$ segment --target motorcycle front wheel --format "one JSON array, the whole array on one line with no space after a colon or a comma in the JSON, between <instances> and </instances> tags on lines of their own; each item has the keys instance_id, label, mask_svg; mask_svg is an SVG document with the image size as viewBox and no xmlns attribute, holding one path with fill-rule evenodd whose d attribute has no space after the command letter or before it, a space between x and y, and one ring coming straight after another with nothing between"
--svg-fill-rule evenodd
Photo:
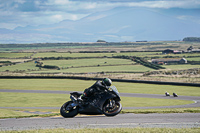
<instances>
[{"instance_id":1,"label":"motorcycle front wheel","mask_svg":"<svg viewBox=\"0 0 200 133\"><path fill-rule=\"evenodd\" d=\"M60 114L65 118L70 118L76 116L78 113L78 107L75 106L74 108L72 105L73 102L71 101L69 101L65 103L61 106L60 110Z\"/></svg>"},{"instance_id":2,"label":"motorcycle front wheel","mask_svg":"<svg viewBox=\"0 0 200 133\"><path fill-rule=\"evenodd\" d=\"M103 113L107 116L114 116L120 113L120 112L122 108L122 106L120 102L121 101L109 100L108 101L107 100L103 106Z\"/></svg>"}]
</instances>

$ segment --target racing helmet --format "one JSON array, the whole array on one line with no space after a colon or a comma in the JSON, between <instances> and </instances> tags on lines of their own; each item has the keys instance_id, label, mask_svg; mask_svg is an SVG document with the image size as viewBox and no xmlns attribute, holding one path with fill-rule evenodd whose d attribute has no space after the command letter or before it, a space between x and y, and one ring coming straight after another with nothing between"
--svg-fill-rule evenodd
<instances>
[{"instance_id":1,"label":"racing helmet","mask_svg":"<svg viewBox=\"0 0 200 133\"><path fill-rule=\"evenodd\" d=\"M103 84L107 86L111 86L112 83L111 79L107 78L104 78L102 81Z\"/></svg>"}]
</instances>

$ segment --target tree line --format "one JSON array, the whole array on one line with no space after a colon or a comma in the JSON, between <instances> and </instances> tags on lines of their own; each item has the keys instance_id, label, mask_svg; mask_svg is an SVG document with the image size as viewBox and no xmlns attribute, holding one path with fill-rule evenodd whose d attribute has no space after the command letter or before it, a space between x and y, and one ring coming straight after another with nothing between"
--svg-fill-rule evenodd
<instances>
[{"instance_id":1,"label":"tree line","mask_svg":"<svg viewBox=\"0 0 200 133\"><path fill-rule=\"evenodd\" d=\"M183 41L192 42L200 42L200 37L185 37L183 40Z\"/></svg>"}]
</instances>

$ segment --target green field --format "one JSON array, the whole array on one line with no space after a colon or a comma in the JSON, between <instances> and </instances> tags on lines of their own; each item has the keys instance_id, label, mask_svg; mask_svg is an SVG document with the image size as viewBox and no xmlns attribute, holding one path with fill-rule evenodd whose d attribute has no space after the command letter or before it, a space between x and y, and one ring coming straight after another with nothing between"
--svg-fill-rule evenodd
<instances>
[{"instance_id":1,"label":"green field","mask_svg":"<svg viewBox=\"0 0 200 133\"><path fill-rule=\"evenodd\" d=\"M1 53L0 51L0 58L25 58L29 57L34 53L13 53L9 52Z\"/></svg>"},{"instance_id":2,"label":"green field","mask_svg":"<svg viewBox=\"0 0 200 133\"><path fill-rule=\"evenodd\" d=\"M69 73L79 73L92 74L94 72L109 72L107 73L112 72L128 72L126 71L133 72L144 72L152 70L153 69L149 68L139 65L121 65L119 66L104 66L88 67L76 68L72 68L57 70L49 70L47 69L43 71L44 70L29 72L30 73L58 73L62 72Z\"/></svg>"},{"instance_id":3,"label":"green field","mask_svg":"<svg viewBox=\"0 0 200 133\"><path fill-rule=\"evenodd\" d=\"M43 62L44 65L55 65L61 68L60 70L51 69L47 69L43 68L39 70L39 67L36 67L36 65L34 61L30 62L13 65L10 66L0 67L0 71L2 71L2 72L7 70L12 71L25 71L29 73L44 73L61 72L65 72L78 73L82 72L87 73L94 72L98 72L107 71L105 72L112 71L125 71L140 72L144 72L152 70L153 69L140 65L133 65L136 63L133 61L125 59L101 58L96 58L94 59L84 59L64 60L47 60L41 61L39 62Z\"/></svg>"},{"instance_id":4,"label":"green field","mask_svg":"<svg viewBox=\"0 0 200 133\"><path fill-rule=\"evenodd\" d=\"M69 91L82 91L87 88L89 87L97 81L91 80L84 80L64 79L0 79L1 84L0 85L0 89L9 89L28 90L50 90ZM167 91L172 93L175 92L180 95L191 96L200 96L200 94L199 87L185 86L164 85L149 84L137 83L129 83L117 82L113 82L113 86L114 84L118 89L120 93L135 93L154 94L163 94Z\"/></svg>"},{"instance_id":5,"label":"green field","mask_svg":"<svg viewBox=\"0 0 200 133\"><path fill-rule=\"evenodd\" d=\"M0 79L1 84L0 85L0 89L5 89L28 90L47 90L68 91L82 91L86 88L90 87L96 81L90 80L82 80L60 79ZM70 99L68 94L54 94L32 93L26 93L0 92L0 103L1 107L59 107L65 102ZM132 93L155 94L164 94L166 90L170 93L176 92L180 97L180 95L191 96L200 96L199 87L178 86L166 85L140 84L141 83L128 83L112 82L118 89L120 93ZM190 104L194 101L190 101L171 99L164 99L146 98L122 97L122 102L123 107L142 107L149 106L147 107L156 106L164 106L177 105ZM27 116L27 114L24 110L34 111L38 111L59 112L59 110L51 109L53 110L42 109L44 110L38 109L15 109L15 110L9 109L1 109L0 118L8 117L12 117ZM195 112L199 112L199 109L190 109ZM124 110L122 111L129 112L139 112L134 110L129 111ZM181 109L177 112L186 112ZM165 112L165 109L162 109L162 112ZM159 110L155 111L153 112L161 112ZM185 109L187 113L189 109ZM148 110L143 112L149 112ZM173 111L172 109L169 113ZM16 111L18 110L22 112ZM144 111L139 111L142 112ZM29 116L32 114L28 115Z\"/></svg>"},{"instance_id":6,"label":"green field","mask_svg":"<svg viewBox=\"0 0 200 133\"><path fill-rule=\"evenodd\" d=\"M161 69L158 71L169 71L186 70L194 68L200 68L200 53L168 54L165 55L160 52L166 49L182 50L186 51L189 46L193 46L195 48L199 48L199 43L181 42L171 41L173 42L158 42L136 43L116 43L100 44L96 43L92 44L80 44L76 45L68 44L20 44L0 45L0 75L18 76L22 76L26 75L31 76L37 75L42 76L69 76L99 77L98 78L108 77L111 78L145 80L179 82L200 83L200 79L199 74L195 75L158 75L144 76L143 74L147 72L155 71L155 69L139 64L129 59L119 58L112 58L118 56L136 56L141 58L146 61L151 62L151 59L166 58L185 58L189 61L197 64L194 65L188 64L177 65L179 64L167 65L162 65L167 69ZM22 93L6 92L0 92L0 107L8 107L6 108L0 108L0 119L5 118L38 117L59 116L59 109L34 109L30 107L55 107L59 108L62 104L69 100L69 94ZM35 90L70 91L79 91L81 92L96 82L93 80L57 79L36 79L0 79L0 89L15 90ZM120 93L158 94L164 95L166 91L171 94L174 92L181 96L200 96L199 87L183 86L147 84L139 83L112 82L118 89ZM87 132L91 133L96 132L113 133L117 132L122 133L140 133L138 132L147 133L153 132L160 133L167 132L196 133L200 133L200 128L146 128L106 128L104 129L46 129L17 131L0 131L0 133L25 133L39 132L43 133L56 132L69 132L78 133ZM176 98L164 99L149 98L129 97L121 97L121 102L123 107L144 107L167 106L191 104L195 101L177 100ZM200 107L194 108L164 108L158 109L123 109L120 113L200 113ZM58 66L60 69L49 69L36 67L36 60L43 63L43 65L54 66ZM51 114L44 114L34 114L34 112L47 112ZM80 51L90 51L82 54ZM13 63L3 63L9 61ZM100 75L99 72L105 72ZM100 53L103 51L107 51L104 53ZM15 64L16 61L20 64ZM32 62L25 62L29 60Z\"/></svg>"},{"instance_id":7,"label":"green field","mask_svg":"<svg viewBox=\"0 0 200 133\"><path fill-rule=\"evenodd\" d=\"M200 58L187 58L188 61L200 61Z\"/></svg>"},{"instance_id":8,"label":"green field","mask_svg":"<svg viewBox=\"0 0 200 133\"><path fill-rule=\"evenodd\" d=\"M39 69L37 66L36 68L34 62L26 62L28 63L24 63L8 66L0 67L0 71L6 71L7 70L12 71L16 71L16 72L21 70L22 71L36 70L40 70Z\"/></svg>"},{"instance_id":9,"label":"green field","mask_svg":"<svg viewBox=\"0 0 200 133\"><path fill-rule=\"evenodd\" d=\"M168 58L172 57L179 58L188 58L190 61L190 58L195 59L199 59L199 53L193 53L175 54L168 54L166 55L161 52L130 52L112 53L80 53L62 52L43 52L32 54L34 53L19 53L5 52L1 53L0 51L0 58L22 58L31 57L29 56L33 55L32 58L36 58L53 57L102 57L107 56L105 57L120 56L132 56L143 57L150 58L155 57L160 58L164 58L168 57Z\"/></svg>"},{"instance_id":10,"label":"green field","mask_svg":"<svg viewBox=\"0 0 200 133\"><path fill-rule=\"evenodd\" d=\"M43 65L54 65L58 66L62 68L70 67L74 67L89 66L96 66L100 65L98 66L114 65L126 64L130 64L134 63L134 62L130 60L120 59L103 58L98 58L100 59L83 59L67 60L49 60L41 61L45 64Z\"/></svg>"},{"instance_id":11,"label":"green field","mask_svg":"<svg viewBox=\"0 0 200 133\"><path fill-rule=\"evenodd\" d=\"M38 53L33 56L33 58L37 58L52 57L101 57L108 56L106 57L119 56L123 56L121 55L130 56L142 56L140 57L152 55L158 55L162 53L160 52L130 52L114 53L67 53L69 52L63 53L50 52L46 52L44 53Z\"/></svg>"},{"instance_id":12,"label":"green field","mask_svg":"<svg viewBox=\"0 0 200 133\"><path fill-rule=\"evenodd\" d=\"M21 59L22 64L18 64L14 65L0 67L0 72L9 71L17 73L21 72L26 73L81 73L104 72L138 72L142 72L153 71L154 69L147 67L144 66L140 64L135 65L134 66L135 62L127 59L112 58L110 57L117 56L132 56L143 57L145 61L146 60L151 61L151 58L181 58L183 57L191 61L199 61L200 59L199 55L198 53L176 54L164 55L160 53L162 52L132 52L110 53L76 53L66 52L58 53L54 52L32 53L10 53L6 52L8 53L0 53L0 58L5 58L0 60L2 61L6 61L19 62L20 60L18 59L14 60L13 58L24 58L24 60ZM26 57L31 57L29 56L33 55L31 59L36 58L38 58L39 61L43 63L43 66L46 65L56 66L60 68L60 70L42 68L36 67L35 61L24 63L24 61ZM183 64L181 65L162 65L168 70L187 69L196 68L200 68L200 64L193 65L187 64ZM74 59L64 60L66 59L54 60L50 59L46 60L40 60L40 58L44 58L45 57L54 57L52 58L61 57L67 57L72 58ZM85 57L88 59L81 59L77 57L81 57L81 58ZM108 57L110 58L105 58Z\"/></svg>"},{"instance_id":13,"label":"green field","mask_svg":"<svg viewBox=\"0 0 200 133\"><path fill-rule=\"evenodd\" d=\"M22 62L32 60L30 59L0 59L0 63L1 61L5 61L16 62Z\"/></svg>"},{"instance_id":14,"label":"green field","mask_svg":"<svg viewBox=\"0 0 200 133\"><path fill-rule=\"evenodd\" d=\"M3 107L59 107L67 101L69 101L69 95L67 94L45 94L29 93L14 93L0 92L0 105ZM193 101L175 100L167 99L163 99L145 98L141 98L125 97L121 97L122 101L121 102L124 108L125 107L143 107L150 106L148 107L155 106L160 106L179 105L195 103Z\"/></svg>"},{"instance_id":15,"label":"green field","mask_svg":"<svg viewBox=\"0 0 200 133\"><path fill-rule=\"evenodd\" d=\"M168 69L175 70L181 70L195 68L200 68L200 65L195 65L186 64L182 65L166 65L164 66Z\"/></svg>"},{"instance_id":16,"label":"green field","mask_svg":"<svg viewBox=\"0 0 200 133\"><path fill-rule=\"evenodd\" d=\"M185 58L189 61L193 61L197 65L185 64L162 65L166 68L158 71L171 71L169 72L180 70L186 70L194 68L200 68L199 60L200 62L200 53L194 53L172 54L163 55L161 51L165 49L177 49L179 48L183 50L192 45L196 47L200 45L196 43L189 43L185 45L184 42L155 42L151 45L148 43L139 43L123 45L118 44L110 46L104 46L101 44L89 45L65 46L60 43L58 47L53 44L49 48L46 43L43 47L30 47L33 46L42 46L42 44L12 45L13 48L6 47L0 54L0 75L13 76L17 75L22 76L26 75L31 76L70 76L95 77L102 78L107 77L115 79L151 80L156 81L179 82L200 83L200 79L199 74L195 75L152 75L148 76L143 74L156 70L144 64L134 62L132 56L140 57L142 60L151 62L151 59L164 58ZM0 89L34 90L47 90L70 91L82 91L92 85L96 81L90 80L53 79L0 79ZM0 107L60 107L65 101L69 100L69 94L54 94L20 93L12 93L0 92ZM200 96L200 92L198 87L184 86L162 85L151 84L114 82L113 84L117 87L120 93L131 93L154 94L163 94L167 91L171 94L174 92L181 96ZM180 105L193 103L193 101L186 101L180 100L144 98L122 97L122 101L123 107L133 107L156 106ZM59 112L59 110L23 109L19 109L18 111L10 109L0 109L0 117L7 117L30 116L23 110L40 111ZM145 110L140 110L139 112L169 112L173 112L176 110L160 109L154 109L153 111ZM177 112L199 112L199 108L192 108L190 109L177 109ZM43 66L57 66L57 69L48 69ZM38 61L43 63L41 67L36 67L37 63L34 61ZM123 112L136 112L139 110L123 110ZM51 48L54 48L49 52L45 51ZM89 51L91 52L80 53L84 51ZM20 47L22 46L30 46L28 47ZM12 50L12 52L8 52L8 50ZM30 63L25 61L30 60ZM151 52L152 49L155 52ZM104 53L101 51L107 51ZM137 52L131 52L133 51L139 51ZM128 60L127 57L131 57ZM20 62L16 64L15 62Z\"/></svg>"},{"instance_id":17,"label":"green field","mask_svg":"<svg viewBox=\"0 0 200 133\"><path fill-rule=\"evenodd\" d=\"M33 56L33 58L37 58L52 57L101 57L108 56L106 57L121 56L133 56L149 58L154 58L152 57L161 58L185 58L189 60L191 60L191 57L194 61L198 61L200 60L199 53L193 53L177 54L170 54L166 55L161 53L162 52L130 52L114 53L63 53L48 52L44 53L38 53Z\"/></svg>"},{"instance_id":18,"label":"green field","mask_svg":"<svg viewBox=\"0 0 200 133\"><path fill-rule=\"evenodd\" d=\"M106 56L111 57L113 53L59 53L51 52L48 52L44 53L38 53L33 56L33 58L37 58L52 57L102 57Z\"/></svg>"}]
</instances>

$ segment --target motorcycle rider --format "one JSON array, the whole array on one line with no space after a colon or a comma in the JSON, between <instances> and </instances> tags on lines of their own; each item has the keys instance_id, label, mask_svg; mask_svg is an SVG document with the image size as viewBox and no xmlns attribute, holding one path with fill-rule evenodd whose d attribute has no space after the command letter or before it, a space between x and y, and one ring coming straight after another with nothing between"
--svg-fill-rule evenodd
<instances>
[{"instance_id":1,"label":"motorcycle rider","mask_svg":"<svg viewBox=\"0 0 200 133\"><path fill-rule=\"evenodd\" d=\"M100 93L98 92L104 91L110 87L112 83L111 79L107 78L105 78L101 81L99 80L90 87L84 90L83 94L80 96L79 100L84 101L84 99L86 99L95 94L96 93Z\"/></svg>"}]
</instances>

